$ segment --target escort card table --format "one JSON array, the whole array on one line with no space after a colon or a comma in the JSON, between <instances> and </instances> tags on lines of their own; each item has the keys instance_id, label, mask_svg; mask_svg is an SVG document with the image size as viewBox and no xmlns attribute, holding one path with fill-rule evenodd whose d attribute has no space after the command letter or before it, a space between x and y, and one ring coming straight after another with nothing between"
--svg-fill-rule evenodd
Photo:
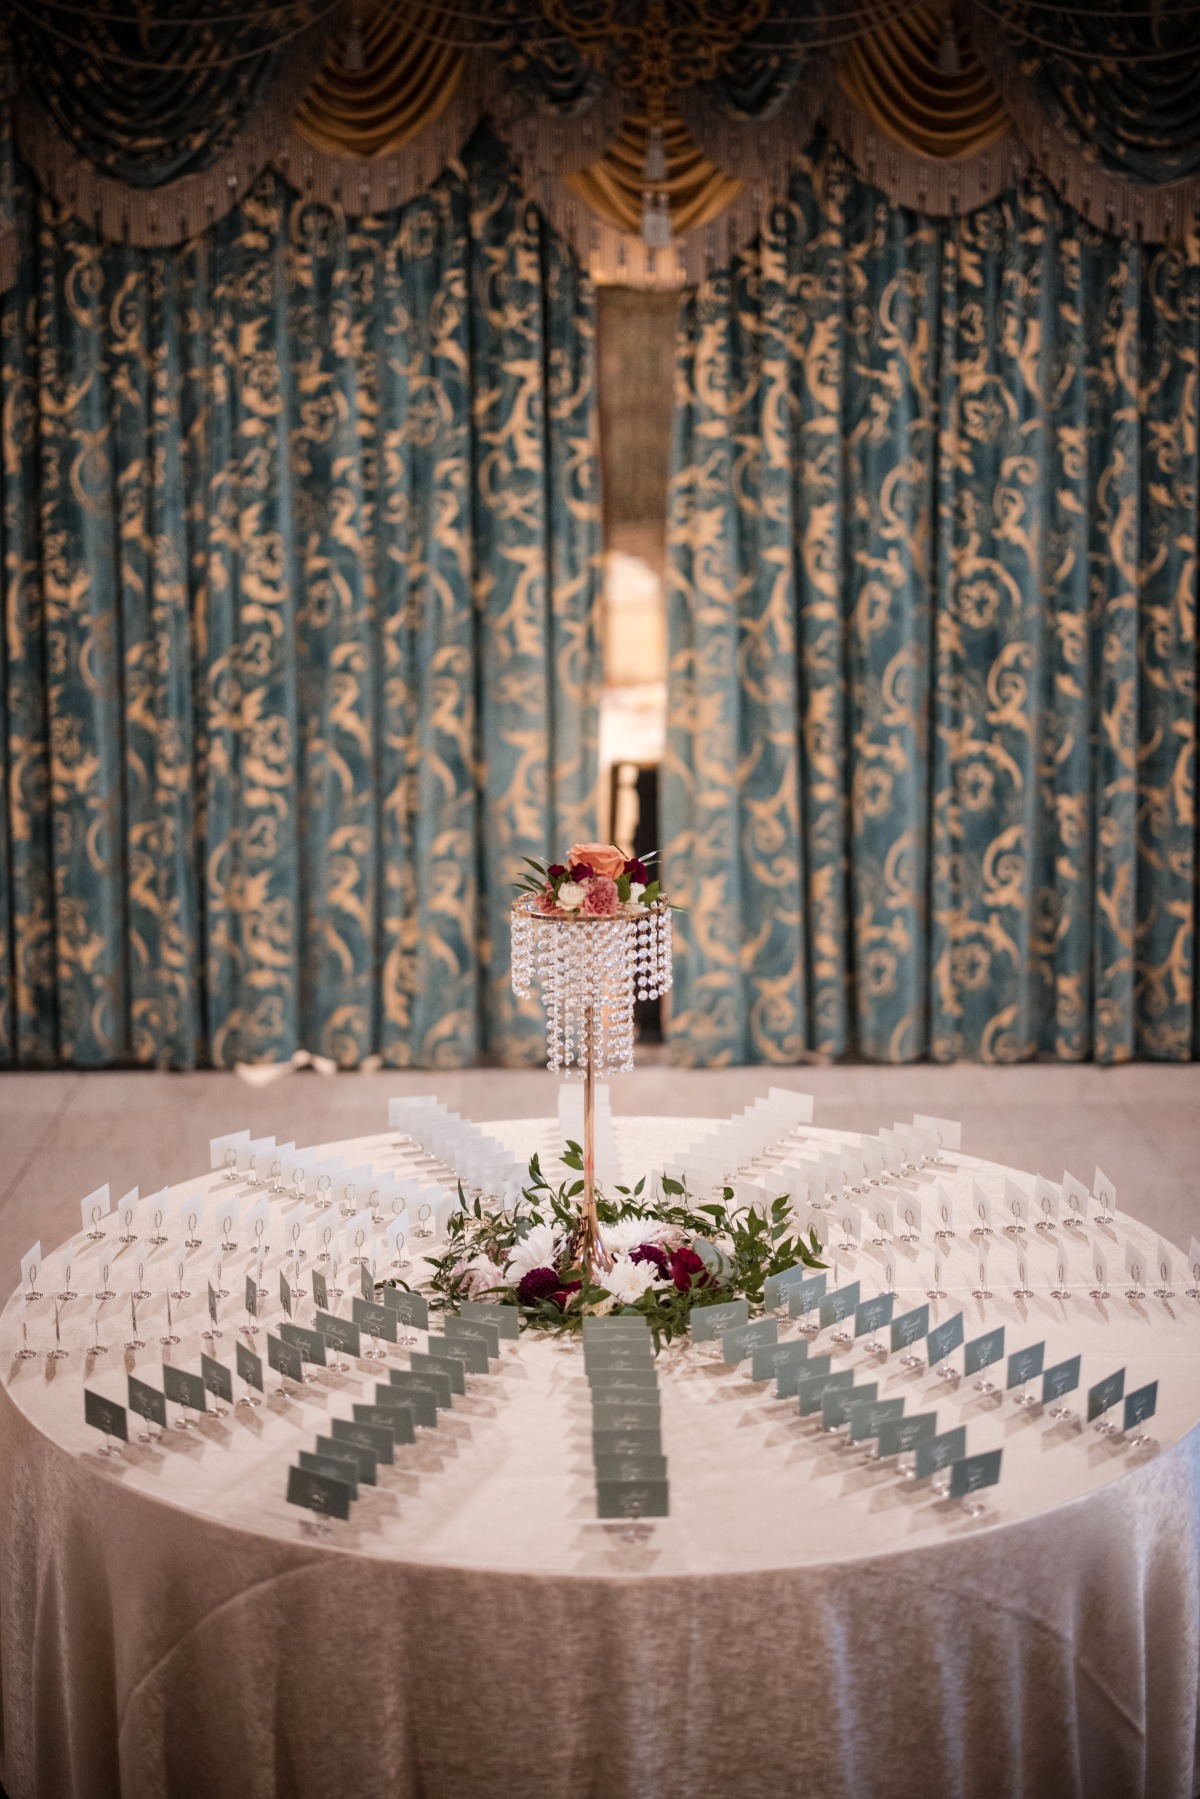
<instances>
[{"instance_id":1,"label":"escort card table","mask_svg":"<svg viewBox=\"0 0 1200 1799\"><path fill-rule=\"evenodd\" d=\"M160 1388L172 1245L119 1244L115 1213L67 1250L44 1258L32 1300L14 1293L0 1317L0 1674L3 1782L12 1799L330 1799L502 1799L733 1799L733 1795L903 1799L1170 1799L1191 1794L1200 1643L1200 1306L1181 1267L1171 1296L1125 1297L1125 1217L1088 1233L1109 1246L1108 1300L1091 1300L1086 1265L1058 1300L1052 1246L1030 1242L1024 1299L1000 1214L1008 1171L954 1153L901 1183L922 1205L921 1241L894 1249L897 1314L941 1284L931 1324L962 1314L966 1339L1003 1323L1008 1353L1044 1340L1046 1366L1080 1354L1081 1382L1066 1420L920 1367L817 1336L811 1346L947 1428L964 1423L971 1453L1003 1448L1002 1475L978 1516L828 1434L765 1383L694 1346L659 1357L663 1448L670 1467L670 1516L636 1528L599 1523L592 1484L589 1404L580 1347L526 1333L387 1469L325 1537L284 1496L296 1453L409 1359L401 1344L279 1397L270 1372L262 1402L179 1430L175 1405L162 1442L138 1443L139 1419L114 1455L84 1420L83 1388L125 1404L128 1371ZM278 1324L283 1200L272 1201L258 1336L240 1333L248 1244L225 1256L217 1338L205 1339L207 1243L185 1265L190 1297L174 1302L171 1363L196 1371L202 1350L233 1368L235 1340L258 1349ZM1158 1380L1152 1444L1139 1451L1080 1420L1088 1386L1123 1368L1126 1392ZM661 1164L705 1127L694 1119L616 1119L625 1170ZM865 1249L830 1250L829 1288L858 1279L864 1298L885 1286L885 1263ZM487 1128L522 1158L556 1151L556 1124L523 1120ZM978 1187L995 1209L986 1300L967 1233ZM353 1162L410 1167L395 1131L333 1147ZM955 1207L955 1238L933 1239L939 1182ZM141 1349L125 1352L139 1261L147 1298L137 1312ZM218 1173L173 1188L166 1205L217 1189ZM56 1290L79 1293L59 1307L63 1359L50 1362ZM797 1140L836 1146L839 1136L810 1127ZM316 1257L310 1228L302 1284Z\"/></svg>"}]
</instances>

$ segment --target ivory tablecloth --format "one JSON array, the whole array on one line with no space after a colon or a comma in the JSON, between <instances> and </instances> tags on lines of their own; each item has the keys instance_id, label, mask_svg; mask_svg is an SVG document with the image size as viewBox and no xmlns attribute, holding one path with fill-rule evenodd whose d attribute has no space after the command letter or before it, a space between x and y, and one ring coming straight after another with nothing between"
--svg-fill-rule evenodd
<instances>
[{"instance_id":1,"label":"ivory tablecloth","mask_svg":"<svg viewBox=\"0 0 1200 1799\"><path fill-rule=\"evenodd\" d=\"M311 1541L283 1497L288 1462L376 1376L368 1365L260 1409L105 1463L82 1419L81 1384L124 1398L121 1320L106 1329L111 1351L86 1370L81 1347L56 1369L15 1361L22 1303L14 1295L0 1320L0 1683L4 1783L12 1799L190 1795L200 1798L494 1799L533 1791L542 1799L730 1799L730 1795L998 1799L1186 1799L1192 1791L1200 1651L1200 1305L1192 1301L1052 1299L975 1301L960 1279L938 1316L965 1307L968 1333L1005 1321L1009 1349L1046 1337L1048 1359L1082 1350L1084 1385L1123 1364L1129 1386L1160 1379L1159 1453L1142 1462L1096 1436L888 1365L883 1387L937 1407L942 1428L965 1420L970 1450L1005 1445L1004 1478L982 1523L825 1442L749 1378L668 1354L661 1375L672 1514L639 1546L597 1525L592 1502L586 1389L576 1353L525 1338L424 1443L406 1452L330 1543ZM687 1120L618 1120L627 1168L687 1136ZM974 1178L999 1195L1003 1172L961 1156L951 1183L963 1195ZM184 1312L175 1360L197 1366L200 1296ZM918 1299L927 1282L926 1252L901 1269L899 1306ZM547 1147L551 1126L491 1126L519 1147ZM158 1349L130 1358L157 1385ZM31 1339L44 1345L45 1314L30 1308ZM153 1344L162 1320L147 1307L141 1334ZM384 1138L356 1142L355 1153L388 1154ZM85 1323L72 1318L67 1341L83 1345ZM232 1362L233 1315L218 1351ZM865 1293L876 1269L859 1258Z\"/></svg>"}]
</instances>

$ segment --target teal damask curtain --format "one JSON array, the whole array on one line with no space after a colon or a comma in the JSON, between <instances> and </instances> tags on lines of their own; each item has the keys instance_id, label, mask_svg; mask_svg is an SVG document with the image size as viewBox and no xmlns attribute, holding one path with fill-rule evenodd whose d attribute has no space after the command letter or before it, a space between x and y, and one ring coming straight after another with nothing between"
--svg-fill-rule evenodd
<instances>
[{"instance_id":1,"label":"teal damask curtain","mask_svg":"<svg viewBox=\"0 0 1200 1799\"><path fill-rule=\"evenodd\" d=\"M778 1061L856 1053L875 1060L1190 1057L1196 1052L1194 807L1200 240L1152 250L1093 231L1037 180L967 217L936 221L892 207L827 146L800 172L760 246L685 302L680 325L670 544L670 732L663 790L667 878L688 909L679 919L673 1046L684 1062Z\"/></svg>"},{"instance_id":2,"label":"teal damask curtain","mask_svg":"<svg viewBox=\"0 0 1200 1799\"><path fill-rule=\"evenodd\" d=\"M539 1054L538 1023L509 994L507 905L519 858L591 833L597 665L593 612L599 550L594 458L593 299L586 276L521 193L502 149L484 132L427 194L397 213L355 222L302 200L272 174L207 235L170 254L100 244L69 216L27 203L20 286L3 301L3 809L0 820L0 1058L9 1065L137 1063L178 1066L285 1057L301 1045L351 1064L375 1050L393 1065L459 1065L486 1051L517 1062Z\"/></svg>"}]
</instances>

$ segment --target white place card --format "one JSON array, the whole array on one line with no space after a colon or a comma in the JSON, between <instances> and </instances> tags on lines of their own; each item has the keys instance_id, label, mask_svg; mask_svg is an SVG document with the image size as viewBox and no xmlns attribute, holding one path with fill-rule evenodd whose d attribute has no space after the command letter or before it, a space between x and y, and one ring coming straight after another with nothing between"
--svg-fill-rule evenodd
<instances>
[{"instance_id":1,"label":"white place card","mask_svg":"<svg viewBox=\"0 0 1200 1799\"><path fill-rule=\"evenodd\" d=\"M977 1181L972 1181L972 1195L971 1204L972 1222L971 1227L973 1231L989 1234L993 1228L992 1208L990 1198Z\"/></svg>"},{"instance_id":2,"label":"white place card","mask_svg":"<svg viewBox=\"0 0 1200 1799\"><path fill-rule=\"evenodd\" d=\"M1008 1216L1007 1223L1016 1228L1027 1229L1030 1223L1030 1198L1009 1176L1004 1178L1004 1206Z\"/></svg>"},{"instance_id":3,"label":"white place card","mask_svg":"<svg viewBox=\"0 0 1200 1799\"><path fill-rule=\"evenodd\" d=\"M1061 1185L1061 1192L1063 1216L1074 1220L1081 1225L1087 1221L1092 1196L1084 1183L1068 1173L1064 1172Z\"/></svg>"},{"instance_id":4,"label":"white place card","mask_svg":"<svg viewBox=\"0 0 1200 1799\"><path fill-rule=\"evenodd\" d=\"M936 1137L941 1148L956 1152L961 1149L961 1122L928 1115L914 1114L913 1123L915 1127Z\"/></svg>"},{"instance_id":5,"label":"white place card","mask_svg":"<svg viewBox=\"0 0 1200 1799\"><path fill-rule=\"evenodd\" d=\"M1146 1248L1139 1238L1131 1234L1125 1239L1124 1267L1133 1288L1138 1289L1152 1276L1153 1271L1151 1260Z\"/></svg>"},{"instance_id":6,"label":"white place card","mask_svg":"<svg viewBox=\"0 0 1200 1799\"><path fill-rule=\"evenodd\" d=\"M20 1263L20 1279L23 1287L30 1287L36 1279L36 1274L42 1263L42 1253L40 1239L22 1256ZM31 1270L34 1276L31 1281Z\"/></svg>"},{"instance_id":7,"label":"white place card","mask_svg":"<svg viewBox=\"0 0 1200 1799\"><path fill-rule=\"evenodd\" d=\"M1110 1214L1116 1211L1116 1186L1097 1166L1095 1169L1092 1190L1093 1195L1103 1213Z\"/></svg>"},{"instance_id":8,"label":"white place card","mask_svg":"<svg viewBox=\"0 0 1200 1799\"><path fill-rule=\"evenodd\" d=\"M226 1165L226 1154L230 1149L235 1152L234 1162L236 1166L236 1151L243 1145L249 1143L251 1136L250 1130L246 1129L210 1139L210 1167L214 1170L222 1170Z\"/></svg>"},{"instance_id":9,"label":"white place card","mask_svg":"<svg viewBox=\"0 0 1200 1799\"><path fill-rule=\"evenodd\" d=\"M107 1182L81 1200L81 1213L82 1227L85 1231L95 1226L100 1218L105 1216L111 1211L110 1186Z\"/></svg>"},{"instance_id":10,"label":"white place card","mask_svg":"<svg viewBox=\"0 0 1200 1799\"><path fill-rule=\"evenodd\" d=\"M1033 1205L1034 1221L1035 1226L1046 1227L1058 1221L1060 1208L1060 1193L1056 1185L1044 1176L1038 1175L1036 1179Z\"/></svg>"}]
</instances>

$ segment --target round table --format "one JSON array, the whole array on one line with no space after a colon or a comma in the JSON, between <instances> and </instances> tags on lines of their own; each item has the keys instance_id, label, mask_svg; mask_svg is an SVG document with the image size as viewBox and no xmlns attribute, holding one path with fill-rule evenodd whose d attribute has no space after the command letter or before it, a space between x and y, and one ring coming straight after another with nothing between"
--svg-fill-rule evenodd
<instances>
[{"instance_id":1,"label":"round table","mask_svg":"<svg viewBox=\"0 0 1200 1799\"><path fill-rule=\"evenodd\" d=\"M934 1322L962 1309L967 1337L1004 1322L1008 1351L1045 1339L1046 1363L1081 1352L1083 1387L1124 1366L1127 1389L1158 1379L1157 1448L1140 1456L1073 1420L1064 1423L851 1348L835 1365L870 1365L881 1391L966 1428L969 1451L1004 1447L1003 1476L979 1519L825 1435L767 1384L682 1348L660 1357L663 1447L669 1461L671 1513L643 1541L595 1520L588 1395L580 1350L527 1334L358 1499L349 1521L318 1541L285 1496L287 1466L380 1377L366 1360L285 1398L105 1458L83 1416L82 1386L124 1402L128 1369L159 1386L166 1271L140 1247L90 1244L75 1242L71 1282L83 1296L95 1291L102 1254L123 1297L141 1254L154 1298L139 1314L146 1350L123 1353L129 1305L110 1307L106 1356L87 1353L94 1309L85 1297L62 1308L66 1360L49 1364L53 1304L13 1295L0 1318L0 1677L3 1781L11 1798L260 1799L387 1795L392 1799L685 1799L783 1796L1182 1799L1192 1791L1200 1641L1200 1303L1183 1297L1128 1301L1119 1275L1109 1301L1051 1299L1048 1262L1021 1301L993 1275L994 1299L976 1301L966 1243L947 1254ZM704 1127L699 1119L617 1119L624 1170L661 1163ZM231 1299L220 1343L206 1345L201 1255L195 1294L176 1314L176 1363L197 1369L202 1346L230 1363L240 1310ZM930 1199L938 1181L963 1204L977 1181L998 1205L1011 1172L957 1153L907 1184ZM896 1252L897 1311L923 1298L932 1272L930 1238ZM554 1155L556 1125L521 1119L487 1128L522 1154ZM403 1170L408 1152L389 1131L326 1149ZM884 1270L866 1254L838 1253L837 1278L879 1290ZM1120 1216L1106 1235L1113 1261L1132 1222ZM206 1172L172 1191L202 1193L218 1178ZM23 1315L36 1359L17 1361ZM839 1134L806 1127L797 1136L836 1144ZM242 1253L225 1270L243 1281Z\"/></svg>"}]
</instances>

